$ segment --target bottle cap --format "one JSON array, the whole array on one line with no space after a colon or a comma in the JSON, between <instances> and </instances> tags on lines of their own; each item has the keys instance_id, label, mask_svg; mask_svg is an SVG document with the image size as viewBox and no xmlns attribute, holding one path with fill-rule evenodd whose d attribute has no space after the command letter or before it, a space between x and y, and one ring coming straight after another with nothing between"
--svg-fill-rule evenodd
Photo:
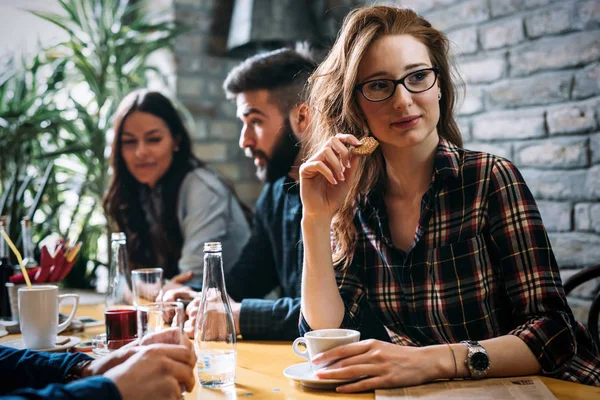
<instances>
[{"instance_id":1,"label":"bottle cap","mask_svg":"<svg viewBox=\"0 0 600 400\"><path fill-rule=\"evenodd\" d=\"M204 252L220 252L222 251L222 247L221 242L208 242L204 244Z\"/></svg>"},{"instance_id":2,"label":"bottle cap","mask_svg":"<svg viewBox=\"0 0 600 400\"><path fill-rule=\"evenodd\" d=\"M124 232L113 232L111 235L111 241L117 241L126 240L126 236Z\"/></svg>"}]
</instances>

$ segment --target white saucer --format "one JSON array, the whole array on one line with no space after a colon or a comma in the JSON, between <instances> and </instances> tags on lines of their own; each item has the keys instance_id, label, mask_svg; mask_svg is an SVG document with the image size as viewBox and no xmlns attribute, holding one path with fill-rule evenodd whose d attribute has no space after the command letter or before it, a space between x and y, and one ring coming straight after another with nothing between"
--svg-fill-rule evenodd
<instances>
[{"instance_id":1,"label":"white saucer","mask_svg":"<svg viewBox=\"0 0 600 400\"><path fill-rule=\"evenodd\" d=\"M9 334L8 333L6 330L0 329L0 338Z\"/></svg>"},{"instance_id":2,"label":"white saucer","mask_svg":"<svg viewBox=\"0 0 600 400\"><path fill-rule=\"evenodd\" d=\"M32 349L30 350L49 352L58 352L65 351L79 343L80 343L81 339L77 337L72 336L68 336L69 341L61 345L56 345L52 348L40 349ZM26 349L25 343L22 338L21 339L17 339L10 341L0 343L1 345L18 349Z\"/></svg>"},{"instance_id":3,"label":"white saucer","mask_svg":"<svg viewBox=\"0 0 600 400\"><path fill-rule=\"evenodd\" d=\"M321 379L315 376L309 362L306 362L297 364L287 367L283 372L284 376L300 383L306 387L320 389L333 389L340 385L340 384L353 381L355 379Z\"/></svg>"}]
</instances>

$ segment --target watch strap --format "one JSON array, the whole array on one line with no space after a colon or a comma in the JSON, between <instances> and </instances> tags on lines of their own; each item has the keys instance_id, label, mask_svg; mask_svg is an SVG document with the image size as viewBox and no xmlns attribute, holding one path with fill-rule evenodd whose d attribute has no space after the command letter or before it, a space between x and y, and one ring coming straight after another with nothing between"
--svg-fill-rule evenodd
<instances>
[{"instance_id":1,"label":"watch strap","mask_svg":"<svg viewBox=\"0 0 600 400\"><path fill-rule=\"evenodd\" d=\"M82 378L85 367L94 361L94 359L85 359L78 362L69 369L64 378L62 382L66 384Z\"/></svg>"}]
</instances>

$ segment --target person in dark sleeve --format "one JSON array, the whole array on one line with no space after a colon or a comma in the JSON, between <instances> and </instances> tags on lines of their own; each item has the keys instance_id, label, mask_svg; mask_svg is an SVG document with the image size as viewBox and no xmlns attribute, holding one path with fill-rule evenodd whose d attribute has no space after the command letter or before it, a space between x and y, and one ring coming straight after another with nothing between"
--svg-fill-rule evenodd
<instances>
[{"instance_id":1,"label":"person in dark sleeve","mask_svg":"<svg viewBox=\"0 0 600 400\"><path fill-rule=\"evenodd\" d=\"M248 58L230 72L224 83L224 88L229 98L235 100L237 107L237 115L243 124L239 144L249 158L253 158L259 180L266 183L257 202L250 239L242 251L237 263L226 276L226 286L231 299L237 331L244 339L265 340L292 340L298 336L298 328L303 250L300 225L302 213L298 183L298 170L303 154L302 142L309 123L309 115L304 96L304 88L308 79L316 67L316 63L309 54L300 50L280 49ZM163 300L169 301L178 298L195 298L198 292L188 287L167 292ZM364 324L375 333L365 331L362 337L378 337L385 341L388 336L382 326L374 318L371 324ZM186 331L192 336L199 302L195 300L187 309L190 318L186 323ZM274 301L262 298L276 288L280 288L280 297Z\"/></svg>"},{"instance_id":2,"label":"person in dark sleeve","mask_svg":"<svg viewBox=\"0 0 600 400\"><path fill-rule=\"evenodd\" d=\"M20 350L0 345L0 374L2 381L0 388L0 400L44 399L127 400L151 398L170 399L181 399L182 385L188 392L193 389L195 382L193 371L196 359L189 340L185 339L186 344L156 343L165 340L165 335L170 335L174 330L160 332L161 339L145 339L146 345L123 348L102 358L95 359L83 353L51 353L28 350ZM181 334L179 333L177 341L167 340L173 343L181 341Z\"/></svg>"}]
</instances>

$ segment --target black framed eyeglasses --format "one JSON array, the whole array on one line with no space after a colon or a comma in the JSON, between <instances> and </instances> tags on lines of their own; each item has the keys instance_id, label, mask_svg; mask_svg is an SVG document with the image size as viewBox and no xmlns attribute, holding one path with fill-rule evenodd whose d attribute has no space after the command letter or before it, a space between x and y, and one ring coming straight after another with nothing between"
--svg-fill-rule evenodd
<instances>
[{"instance_id":1,"label":"black framed eyeglasses","mask_svg":"<svg viewBox=\"0 0 600 400\"><path fill-rule=\"evenodd\" d=\"M439 71L436 67L419 70L411 73L402 78L397 80L389 79L376 79L367 81L357 85L355 87L366 99L372 102L378 102L386 100L393 96L398 85L401 84L411 93L419 93L424 92L430 89L435 85Z\"/></svg>"}]
</instances>

